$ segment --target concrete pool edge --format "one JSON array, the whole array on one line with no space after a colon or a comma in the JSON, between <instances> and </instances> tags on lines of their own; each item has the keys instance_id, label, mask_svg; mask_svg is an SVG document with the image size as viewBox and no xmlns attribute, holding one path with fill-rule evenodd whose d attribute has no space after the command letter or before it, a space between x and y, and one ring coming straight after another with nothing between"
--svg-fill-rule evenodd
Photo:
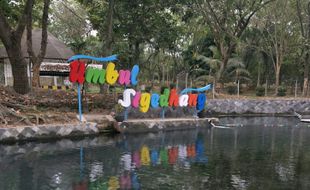
<instances>
[{"instance_id":1,"label":"concrete pool edge","mask_svg":"<svg viewBox=\"0 0 310 190\"><path fill-rule=\"evenodd\" d=\"M87 136L98 135L105 132L108 127L112 128L115 127L116 121L114 120L105 120L105 123L99 122L99 124L96 122L85 122L81 123L61 124L55 124L32 126L20 126L14 127L0 128L0 143L12 143L22 141L32 141L37 140L56 139L76 137L83 137ZM181 130L197 128L202 127L212 127L209 123L210 118L168 118L166 119L141 119L129 120L125 121L120 124L121 127L113 128L115 129L126 129L122 131L118 130L118 132L130 133L153 132L166 131Z\"/></svg>"},{"instance_id":2,"label":"concrete pool edge","mask_svg":"<svg viewBox=\"0 0 310 190\"><path fill-rule=\"evenodd\" d=\"M48 139L57 138L62 138L71 137L86 136L99 134L100 132L99 128L97 127L97 123L91 122L84 123L59 124L40 125L36 126L23 126L3 128L0 128L0 143L11 142L23 141L32 140Z\"/></svg>"},{"instance_id":3,"label":"concrete pool edge","mask_svg":"<svg viewBox=\"0 0 310 190\"><path fill-rule=\"evenodd\" d=\"M211 127L210 121L212 120L216 120L216 118L167 118L165 119L130 119L121 123L121 124L118 131L122 133L140 133L149 132L168 131L179 130L192 129L206 127Z\"/></svg>"}]
</instances>

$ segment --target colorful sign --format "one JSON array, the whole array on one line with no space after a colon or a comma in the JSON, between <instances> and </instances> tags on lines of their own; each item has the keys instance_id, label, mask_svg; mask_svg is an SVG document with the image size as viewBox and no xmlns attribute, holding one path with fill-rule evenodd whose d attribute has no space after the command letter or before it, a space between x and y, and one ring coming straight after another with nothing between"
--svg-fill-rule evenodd
<instances>
[{"instance_id":1,"label":"colorful sign","mask_svg":"<svg viewBox=\"0 0 310 190\"><path fill-rule=\"evenodd\" d=\"M112 61L116 60L118 56L114 55L109 57L99 58L83 55L77 55L72 57L67 61L70 62L70 69L69 80L73 83L78 83L78 91L80 96L80 87L84 82L103 85L104 84L113 85L118 84L125 87L123 94L123 98L118 100L119 104L126 108L130 107L137 108L143 113L147 112L150 108L180 107L195 107L199 111L204 109L206 101L205 91L211 89L211 84L201 88L187 88L178 93L177 89L171 89L167 88L160 94L157 93L139 92L132 88L138 84L138 77L140 70L139 65L134 65L131 70L116 70L115 65ZM108 63L105 69L101 68L86 67L85 62L81 61L81 59L89 59L97 61L104 61ZM80 97L79 99L79 105L80 119L81 115Z\"/></svg>"}]
</instances>

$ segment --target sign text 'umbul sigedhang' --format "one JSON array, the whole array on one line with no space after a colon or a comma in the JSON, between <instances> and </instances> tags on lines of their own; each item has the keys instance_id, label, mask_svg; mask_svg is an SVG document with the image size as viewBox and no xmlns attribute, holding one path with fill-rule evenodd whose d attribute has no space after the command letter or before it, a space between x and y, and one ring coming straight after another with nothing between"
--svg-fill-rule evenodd
<instances>
[{"instance_id":1,"label":"sign text 'umbul sigedhang'","mask_svg":"<svg viewBox=\"0 0 310 190\"><path fill-rule=\"evenodd\" d=\"M138 92L132 88L124 89L123 95L123 99L119 99L117 102L126 108L131 107L135 108L139 108L141 112L147 112L149 108L168 107L168 106L173 107L188 107L196 107L197 110L200 111L204 109L206 100L206 95L203 93L193 94L195 93L184 93L178 94L177 89L171 89L167 88L160 94L155 93L151 94L147 92ZM82 85L85 82L102 85L106 83L110 85L114 85L117 81L119 85L128 86L136 86L138 83L137 77L139 73L139 66L135 64L131 70L121 70L117 71L115 68L115 64L111 62L108 63L106 69L102 69L90 67L86 68L85 63L82 61L76 60L70 63L70 70L69 79L71 83L77 82ZM181 92L194 91L202 92L211 88L207 86L199 89L202 90L196 89L184 90Z\"/></svg>"}]
</instances>

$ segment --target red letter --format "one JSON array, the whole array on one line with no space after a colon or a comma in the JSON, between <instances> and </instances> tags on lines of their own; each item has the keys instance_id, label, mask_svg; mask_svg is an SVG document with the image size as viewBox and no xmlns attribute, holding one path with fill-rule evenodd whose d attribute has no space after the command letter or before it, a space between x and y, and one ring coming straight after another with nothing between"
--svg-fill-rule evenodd
<instances>
[{"instance_id":1,"label":"red letter","mask_svg":"<svg viewBox=\"0 0 310 190\"><path fill-rule=\"evenodd\" d=\"M69 78L70 82L75 83L73 82L78 82L79 84L83 84L85 78L84 73L85 75L85 63L81 61L73 61L70 65L70 71Z\"/></svg>"},{"instance_id":2,"label":"red letter","mask_svg":"<svg viewBox=\"0 0 310 190\"><path fill-rule=\"evenodd\" d=\"M172 89L170 94L169 101L169 106L173 106L176 107L179 105L179 97L177 93L177 90L176 89Z\"/></svg>"},{"instance_id":3,"label":"red letter","mask_svg":"<svg viewBox=\"0 0 310 190\"><path fill-rule=\"evenodd\" d=\"M189 94L189 98L188 105L191 106L196 106L197 104L197 99L198 95L196 94Z\"/></svg>"}]
</instances>

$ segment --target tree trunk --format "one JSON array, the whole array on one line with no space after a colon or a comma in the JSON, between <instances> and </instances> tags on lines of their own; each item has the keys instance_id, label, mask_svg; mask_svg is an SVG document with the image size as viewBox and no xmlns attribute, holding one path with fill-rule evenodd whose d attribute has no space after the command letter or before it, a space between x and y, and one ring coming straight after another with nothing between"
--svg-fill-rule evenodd
<instances>
[{"instance_id":1,"label":"tree trunk","mask_svg":"<svg viewBox=\"0 0 310 190\"><path fill-rule=\"evenodd\" d=\"M113 22L114 10L113 12L115 1L113 0L109 0L109 5L107 17L107 22L106 33L105 40L106 42L104 48L103 46L105 56L108 56L112 54L112 50L113 36ZM100 88L100 92L101 94L105 92L107 90L106 87L107 86L101 85ZM103 69L105 66L105 64L103 64Z\"/></svg>"},{"instance_id":2,"label":"tree trunk","mask_svg":"<svg viewBox=\"0 0 310 190\"><path fill-rule=\"evenodd\" d=\"M258 65L258 69L257 82L257 87L259 87L261 83L260 84L261 72L261 64L259 61Z\"/></svg>"},{"instance_id":3,"label":"tree trunk","mask_svg":"<svg viewBox=\"0 0 310 190\"><path fill-rule=\"evenodd\" d=\"M280 67L276 67L276 73L274 74L276 74L275 78L276 76L275 89L275 95L279 94L278 93L278 90L280 82Z\"/></svg>"},{"instance_id":4,"label":"tree trunk","mask_svg":"<svg viewBox=\"0 0 310 190\"><path fill-rule=\"evenodd\" d=\"M225 45L222 43L221 42L220 46L218 46L221 52L222 60L221 65L220 63L220 68L216 75L217 79L217 81L221 81L219 80L221 79L225 69L226 69L226 67L231 56L232 52L236 45L236 44L233 43L233 44L230 43L226 49Z\"/></svg>"},{"instance_id":5,"label":"tree trunk","mask_svg":"<svg viewBox=\"0 0 310 190\"><path fill-rule=\"evenodd\" d=\"M14 58L15 59L10 59L10 61L12 68L13 77L14 81L13 86L15 91L20 94L25 94L29 92L30 91L28 79L27 70L27 64L24 58L19 61L18 60Z\"/></svg>"},{"instance_id":6,"label":"tree trunk","mask_svg":"<svg viewBox=\"0 0 310 190\"><path fill-rule=\"evenodd\" d=\"M13 79L14 79L13 85L14 89L17 93L24 94L28 93L30 89L29 86L27 71L27 64L22 54L21 49L21 38L30 15L32 11L33 4L33 0L27 0L25 3L24 9L20 17L16 27L13 29L8 22L8 18L4 15L2 10L0 10L0 39L3 43L6 49L12 68Z\"/></svg>"},{"instance_id":7,"label":"tree trunk","mask_svg":"<svg viewBox=\"0 0 310 190\"><path fill-rule=\"evenodd\" d=\"M27 25L27 51L31 61L33 64L33 71L32 86L35 87L39 87L40 85L40 66L45 57L47 45L47 40L48 36L47 32L48 22L48 13L50 2L50 0L44 0L44 5L42 19L42 34L40 52L38 55L35 55L32 44L32 13L30 13L28 18Z\"/></svg>"},{"instance_id":8,"label":"tree trunk","mask_svg":"<svg viewBox=\"0 0 310 190\"><path fill-rule=\"evenodd\" d=\"M41 62L33 62L33 66L32 68L33 72L32 85L34 87L40 87L40 68Z\"/></svg>"},{"instance_id":9,"label":"tree trunk","mask_svg":"<svg viewBox=\"0 0 310 190\"><path fill-rule=\"evenodd\" d=\"M309 79L309 71L310 57L309 53L307 53L306 58L304 65L304 78L303 87L302 96L306 96L307 94Z\"/></svg>"},{"instance_id":10,"label":"tree trunk","mask_svg":"<svg viewBox=\"0 0 310 190\"><path fill-rule=\"evenodd\" d=\"M221 81L220 80L222 77L224 71L227 65L229 57L227 56L229 55L223 55L222 63L220 64L220 68L218 72L217 73L216 77L217 81Z\"/></svg>"},{"instance_id":11,"label":"tree trunk","mask_svg":"<svg viewBox=\"0 0 310 190\"><path fill-rule=\"evenodd\" d=\"M23 56L22 56L20 43L14 43L13 46L8 49L7 50L7 51L9 58L10 63L12 67L13 80L13 87L16 92L20 94L25 94L29 92L30 91L27 70L27 63Z\"/></svg>"},{"instance_id":12,"label":"tree trunk","mask_svg":"<svg viewBox=\"0 0 310 190\"><path fill-rule=\"evenodd\" d=\"M134 63L133 64L136 64L140 62L140 52L141 54L140 49L140 44L137 40L135 43L134 50L135 48L134 53L134 60L133 58ZM132 66L134 65L130 65Z\"/></svg>"},{"instance_id":13,"label":"tree trunk","mask_svg":"<svg viewBox=\"0 0 310 190\"><path fill-rule=\"evenodd\" d=\"M105 56L108 56L112 54L112 50L113 34L113 24L114 10L113 12L114 6L114 0L109 0L109 5L107 17L107 31L105 39L106 39L105 54Z\"/></svg>"}]
</instances>

